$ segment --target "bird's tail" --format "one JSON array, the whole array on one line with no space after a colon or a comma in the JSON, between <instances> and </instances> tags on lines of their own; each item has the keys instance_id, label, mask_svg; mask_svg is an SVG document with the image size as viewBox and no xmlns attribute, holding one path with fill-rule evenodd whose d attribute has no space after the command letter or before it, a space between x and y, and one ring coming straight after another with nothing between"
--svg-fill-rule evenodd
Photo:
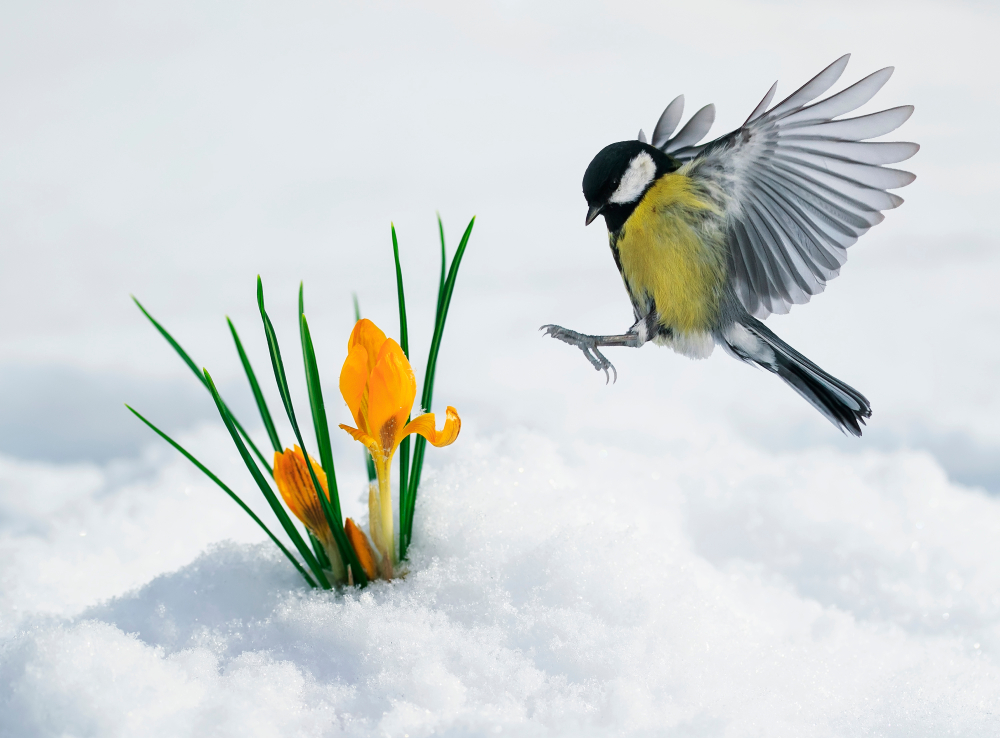
<instances>
[{"instance_id":1,"label":"bird's tail","mask_svg":"<svg viewBox=\"0 0 1000 738\"><path fill-rule=\"evenodd\" d=\"M859 392L826 372L780 339L761 322L748 316L740 323L723 332L724 346L736 358L759 366L777 375L844 432L860 437L862 433L861 427L872 414L868 400Z\"/></svg>"}]
</instances>

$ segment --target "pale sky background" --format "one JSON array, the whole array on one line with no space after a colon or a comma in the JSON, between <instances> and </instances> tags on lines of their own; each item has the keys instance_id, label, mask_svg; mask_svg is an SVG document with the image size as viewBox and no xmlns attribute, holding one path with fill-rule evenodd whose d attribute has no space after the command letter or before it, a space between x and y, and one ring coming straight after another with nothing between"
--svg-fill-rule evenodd
<instances>
[{"instance_id":1,"label":"pale sky background","mask_svg":"<svg viewBox=\"0 0 1000 738\"><path fill-rule=\"evenodd\" d=\"M128 300L134 293L217 378L248 422L253 417L223 316L236 320L265 384L271 384L254 299L254 277L260 272L287 356L296 356L295 290L301 278L332 405L341 410L336 384L356 290L367 314L396 334L389 223L396 221L406 270L415 356L423 357L437 272L434 212L442 212L452 250L470 216L478 216L446 335L435 401L462 407L465 422L484 431L515 423L559 437L606 437L628 447L657 442L636 429L702 415L769 447L835 445L856 450L912 445L933 452L954 478L1000 491L1000 349L995 342L998 308L997 139L1000 12L991 3L592 2L130 3L20 3L0 9L0 409L0 454L58 462L132 456L154 439L120 405L129 400L174 431L214 417L210 399ZM631 310L609 255L602 223L585 229L580 180L591 157L606 144L651 129L667 101L684 92L690 113L710 101L719 109L712 137L738 126L776 78L781 98L846 51L854 54L839 88L889 64L898 71L870 106L916 105L916 114L890 138L920 142L923 150L905 165L919 178L901 193L907 202L852 248L848 264L823 295L768 324L802 352L870 397L875 413L864 440L845 439L783 384L721 354L697 364L659 348L611 352L621 379L609 389L574 350L539 336L537 326L551 321L589 332L617 332L631 323Z\"/></svg>"}]
</instances>

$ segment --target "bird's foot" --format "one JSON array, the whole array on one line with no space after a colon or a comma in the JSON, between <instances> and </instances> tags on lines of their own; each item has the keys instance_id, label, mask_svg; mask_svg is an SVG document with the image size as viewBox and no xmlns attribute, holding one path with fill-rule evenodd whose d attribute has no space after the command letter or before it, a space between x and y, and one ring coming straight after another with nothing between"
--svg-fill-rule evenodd
<instances>
[{"instance_id":1,"label":"bird's foot","mask_svg":"<svg viewBox=\"0 0 1000 738\"><path fill-rule=\"evenodd\" d=\"M545 334L571 345L575 346L580 349L594 368L599 371L604 371L607 383L611 381L611 373L614 373L614 381L617 382L617 372L614 366L602 353L598 347L598 337L579 333L556 325L548 324L540 328Z\"/></svg>"}]
</instances>

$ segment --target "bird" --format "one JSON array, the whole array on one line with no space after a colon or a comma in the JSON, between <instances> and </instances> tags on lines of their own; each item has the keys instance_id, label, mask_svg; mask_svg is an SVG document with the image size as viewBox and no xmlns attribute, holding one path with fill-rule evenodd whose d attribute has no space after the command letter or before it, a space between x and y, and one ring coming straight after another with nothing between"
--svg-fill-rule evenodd
<instances>
[{"instance_id":1,"label":"bird","mask_svg":"<svg viewBox=\"0 0 1000 738\"><path fill-rule=\"evenodd\" d=\"M821 292L847 261L847 248L904 200L890 191L913 182L915 174L886 166L907 160L920 149L916 143L869 141L897 129L911 116L914 106L906 105L855 117L842 117L870 101L889 79L895 68L883 68L838 92L817 101L840 80L850 57L849 53L836 60L785 99L771 107L777 87L776 81L740 128L702 145L715 119L714 104L703 107L673 136L683 114L684 95L673 100L660 116L649 141L641 129L637 139L612 143L601 150L587 167L582 184L587 205L586 226L602 215L608 229L610 249L633 306L635 324L620 335L588 335L551 324L540 327L545 334L581 349L594 368L617 380L617 371L600 349L607 347L641 347L649 341L691 358L707 358L717 344L734 358L777 375L843 432L859 437L872 408L864 395L819 367L774 334L761 320L772 314L783 314Z\"/></svg>"}]
</instances>

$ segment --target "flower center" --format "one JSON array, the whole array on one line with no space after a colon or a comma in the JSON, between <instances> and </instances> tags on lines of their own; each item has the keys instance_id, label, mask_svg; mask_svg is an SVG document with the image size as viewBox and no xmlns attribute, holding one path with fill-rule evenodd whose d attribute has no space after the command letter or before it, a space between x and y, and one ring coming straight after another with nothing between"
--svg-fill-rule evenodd
<instances>
[{"instance_id":1,"label":"flower center","mask_svg":"<svg viewBox=\"0 0 1000 738\"><path fill-rule=\"evenodd\" d=\"M390 417L382 426L380 430L380 440L383 450L384 455L388 457L392 454L395 444L396 428L397 422L395 417Z\"/></svg>"}]
</instances>

